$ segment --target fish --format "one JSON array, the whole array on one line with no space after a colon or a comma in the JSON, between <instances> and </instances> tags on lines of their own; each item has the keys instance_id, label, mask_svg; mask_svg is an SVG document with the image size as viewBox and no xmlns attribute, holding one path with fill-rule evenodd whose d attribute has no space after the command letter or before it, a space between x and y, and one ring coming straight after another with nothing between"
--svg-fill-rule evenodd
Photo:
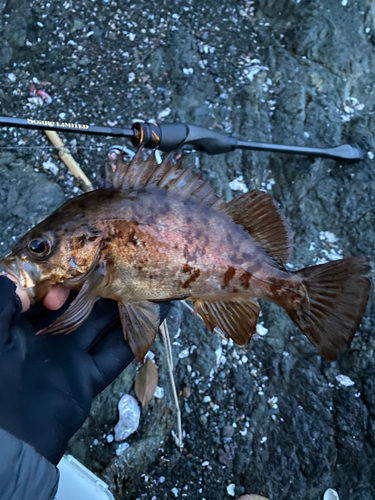
<instances>
[{"instance_id":1,"label":"fish","mask_svg":"<svg viewBox=\"0 0 375 500\"><path fill-rule=\"evenodd\" d=\"M60 284L79 293L65 312L39 334L67 334L78 328L88 317L98 296L117 301L124 336L138 361L142 362L157 334L159 323L159 301L186 300L192 302L195 315L199 314L210 332L217 327L238 345L247 347L255 331L260 309L258 299L265 299L282 307L294 323L315 347L322 357L329 361L335 360L338 353L350 344L364 314L369 295L370 281L367 277L370 269L367 256L358 256L309 267L292 272L285 267L291 256L293 242L291 230L274 199L267 193L254 189L228 203L216 196L208 181L204 181L191 167L184 169L181 160L176 162L170 154L158 165L154 151L145 160L140 148L128 164L121 155L114 155L105 168L105 181L103 187L70 200L23 236L2 260L2 264L9 273L17 277L33 303L42 300L55 284Z\"/></svg>"}]
</instances>

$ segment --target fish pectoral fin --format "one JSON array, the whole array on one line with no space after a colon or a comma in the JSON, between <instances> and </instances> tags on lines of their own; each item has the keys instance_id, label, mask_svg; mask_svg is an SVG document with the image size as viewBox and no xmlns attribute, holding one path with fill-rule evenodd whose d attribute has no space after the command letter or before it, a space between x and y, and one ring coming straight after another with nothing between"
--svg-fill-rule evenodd
<instances>
[{"instance_id":1,"label":"fish pectoral fin","mask_svg":"<svg viewBox=\"0 0 375 500\"><path fill-rule=\"evenodd\" d=\"M92 271L79 292L77 296L66 311L49 326L37 332L37 334L67 334L77 329L87 318L91 312L96 299L98 290L102 286L105 276L101 267L100 267L93 271Z\"/></svg>"},{"instance_id":2,"label":"fish pectoral fin","mask_svg":"<svg viewBox=\"0 0 375 500\"><path fill-rule=\"evenodd\" d=\"M159 305L155 303L147 301L143 301L128 303L119 301L118 303L120 318L125 339L128 343L137 361L142 363L146 354L150 348L154 341L159 327L160 315Z\"/></svg>"},{"instance_id":3,"label":"fish pectoral fin","mask_svg":"<svg viewBox=\"0 0 375 500\"><path fill-rule=\"evenodd\" d=\"M244 228L265 251L279 264L285 264L290 258L293 246L292 234L288 224L281 213L276 203L271 196L262 191L253 190L248 193L233 200L225 207L227 214L231 216L234 222L243 226Z\"/></svg>"},{"instance_id":4,"label":"fish pectoral fin","mask_svg":"<svg viewBox=\"0 0 375 500\"><path fill-rule=\"evenodd\" d=\"M194 300L194 312L200 314L208 329L212 332L215 327L217 327L237 344L241 346L247 346L255 330L260 308L258 301L245 297L238 297L224 300L216 299L200 299Z\"/></svg>"}]
</instances>

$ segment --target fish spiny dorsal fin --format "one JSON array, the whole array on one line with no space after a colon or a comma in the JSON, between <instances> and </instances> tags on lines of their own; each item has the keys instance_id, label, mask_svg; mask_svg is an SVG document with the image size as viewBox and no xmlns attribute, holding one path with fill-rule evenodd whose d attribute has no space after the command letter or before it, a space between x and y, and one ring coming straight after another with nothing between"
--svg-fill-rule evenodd
<instances>
[{"instance_id":1,"label":"fish spiny dorsal fin","mask_svg":"<svg viewBox=\"0 0 375 500\"><path fill-rule=\"evenodd\" d=\"M106 163L105 168L105 179L104 188L114 188L118 189L123 187L124 180L127 172L132 162L140 164L143 160L142 159L142 149L140 148L130 163L126 163L123 158L121 154L118 154L115 160L111 160Z\"/></svg>"},{"instance_id":2,"label":"fish spiny dorsal fin","mask_svg":"<svg viewBox=\"0 0 375 500\"><path fill-rule=\"evenodd\" d=\"M126 189L131 188L135 189L143 187L147 185L151 177L157 168L158 164L156 158L155 151L152 151L145 161L142 156L138 157L139 149L137 153L129 164L123 180L122 188Z\"/></svg>"},{"instance_id":3,"label":"fish spiny dorsal fin","mask_svg":"<svg viewBox=\"0 0 375 500\"><path fill-rule=\"evenodd\" d=\"M253 190L248 193L233 200L225 206L225 210L232 218L234 222L243 226L244 228L265 251L279 264L285 264L290 258L293 245L292 234L287 223L272 197L263 191Z\"/></svg>"},{"instance_id":4,"label":"fish spiny dorsal fin","mask_svg":"<svg viewBox=\"0 0 375 500\"><path fill-rule=\"evenodd\" d=\"M139 148L133 159L127 164L120 155L113 161L108 162L106 166L106 174L105 187L110 188L137 189L148 186L167 190L168 194L183 200L191 199L197 203L202 203L214 209L220 209L225 207L225 203L223 199L216 196L211 186L209 181L203 181L200 173L194 173L194 167L190 166L185 170L183 170L181 157L175 164L171 153L158 165L154 150L145 161L144 161L142 148Z\"/></svg>"}]
</instances>

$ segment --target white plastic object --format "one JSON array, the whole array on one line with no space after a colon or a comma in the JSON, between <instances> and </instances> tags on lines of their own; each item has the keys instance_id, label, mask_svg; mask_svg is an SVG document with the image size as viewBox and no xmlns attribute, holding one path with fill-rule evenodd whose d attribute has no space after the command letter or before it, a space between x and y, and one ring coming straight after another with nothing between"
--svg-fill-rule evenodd
<instances>
[{"instance_id":1,"label":"white plastic object","mask_svg":"<svg viewBox=\"0 0 375 500\"><path fill-rule=\"evenodd\" d=\"M119 420L115 428L115 441L123 441L130 435L136 431L139 425L140 417L140 409L136 399L129 395L124 395L120 400L118 404L119 414Z\"/></svg>"},{"instance_id":2,"label":"white plastic object","mask_svg":"<svg viewBox=\"0 0 375 500\"><path fill-rule=\"evenodd\" d=\"M54 500L115 500L106 483L97 476L71 455L65 455L61 460L57 466L60 472L60 477L57 494Z\"/></svg>"}]
</instances>

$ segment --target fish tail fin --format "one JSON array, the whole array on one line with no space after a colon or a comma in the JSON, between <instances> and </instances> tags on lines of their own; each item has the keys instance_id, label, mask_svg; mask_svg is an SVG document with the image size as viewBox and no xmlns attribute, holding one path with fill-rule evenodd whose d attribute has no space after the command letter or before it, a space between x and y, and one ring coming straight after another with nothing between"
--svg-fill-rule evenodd
<instances>
[{"instance_id":1,"label":"fish tail fin","mask_svg":"<svg viewBox=\"0 0 375 500\"><path fill-rule=\"evenodd\" d=\"M346 346L351 342L364 314L371 284L369 279L363 276L369 272L368 257L353 257L299 270L295 274L300 277L306 293L303 299L295 309L287 310L288 315L296 325L307 337L325 359L332 361L336 359L338 351Z\"/></svg>"}]
</instances>

